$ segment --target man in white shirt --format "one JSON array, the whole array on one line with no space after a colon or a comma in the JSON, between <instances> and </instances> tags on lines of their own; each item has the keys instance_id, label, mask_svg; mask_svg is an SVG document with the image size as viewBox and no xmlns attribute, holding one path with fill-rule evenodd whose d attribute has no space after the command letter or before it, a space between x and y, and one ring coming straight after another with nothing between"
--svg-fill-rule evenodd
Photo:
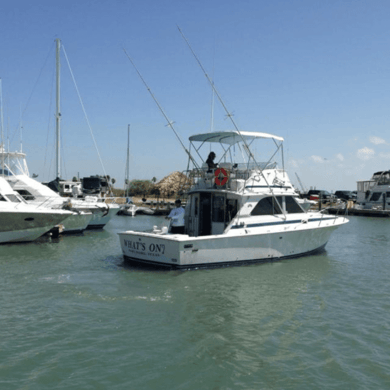
<instances>
[{"instance_id":1,"label":"man in white shirt","mask_svg":"<svg viewBox=\"0 0 390 390\"><path fill-rule=\"evenodd\" d=\"M184 234L184 217L185 211L183 207L181 205L181 201L182 200L178 199L175 202L175 207L166 218L171 220L171 230L170 232L174 234Z\"/></svg>"}]
</instances>

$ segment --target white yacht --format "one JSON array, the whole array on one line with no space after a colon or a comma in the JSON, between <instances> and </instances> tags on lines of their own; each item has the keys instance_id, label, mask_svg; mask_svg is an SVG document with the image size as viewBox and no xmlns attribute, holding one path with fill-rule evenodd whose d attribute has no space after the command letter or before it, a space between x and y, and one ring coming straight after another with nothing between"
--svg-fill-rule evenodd
<instances>
[{"instance_id":1,"label":"white yacht","mask_svg":"<svg viewBox=\"0 0 390 390\"><path fill-rule=\"evenodd\" d=\"M390 170L386 171L381 171L374 173L370 180L362 181L357 181L357 198L356 202L357 206L366 209L373 209L390 210Z\"/></svg>"},{"instance_id":2,"label":"white yacht","mask_svg":"<svg viewBox=\"0 0 390 390\"><path fill-rule=\"evenodd\" d=\"M63 232L76 232L91 229L103 228L108 222L119 210L119 206L115 204L108 204L99 201L98 197L87 197L84 199L64 198L47 186L30 177L26 160L26 154L19 152L6 152L2 149L0 152L0 159L4 159L5 171L5 178L10 184L12 188L26 199L30 203L54 209L65 208L76 212L73 216L67 223Z\"/></svg>"},{"instance_id":3,"label":"white yacht","mask_svg":"<svg viewBox=\"0 0 390 390\"><path fill-rule=\"evenodd\" d=\"M15 192L4 178L0 176L0 243L33 241L49 231L56 225L66 222L67 219L73 215L70 211L62 210L53 210L28 204L20 195Z\"/></svg>"},{"instance_id":4,"label":"white yacht","mask_svg":"<svg viewBox=\"0 0 390 390\"><path fill-rule=\"evenodd\" d=\"M348 222L347 218L304 210L296 200L297 195L284 168L278 168L275 160L258 164L252 151L255 141L269 141L276 146L276 151L272 156L283 155L283 138L269 134L256 132L233 131L217 132L195 135L190 138L190 146L204 162L205 158L200 150L203 146L209 151L218 144L222 154L217 168L209 169L205 163L192 167L196 162L193 155L189 153L189 170L186 175L191 181L192 185L189 191L185 211L185 234L172 234L169 227L154 228L152 232L127 231L119 233L123 256L128 260L173 268L208 267L281 259L311 254L324 248L334 230ZM238 154L242 153L242 162L238 162Z\"/></svg>"}]
</instances>

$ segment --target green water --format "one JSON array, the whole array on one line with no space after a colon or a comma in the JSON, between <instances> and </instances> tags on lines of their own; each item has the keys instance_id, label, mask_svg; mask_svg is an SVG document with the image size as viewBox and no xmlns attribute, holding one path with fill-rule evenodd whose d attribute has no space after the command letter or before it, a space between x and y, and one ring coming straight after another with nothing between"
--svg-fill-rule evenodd
<instances>
[{"instance_id":1,"label":"green water","mask_svg":"<svg viewBox=\"0 0 390 390\"><path fill-rule=\"evenodd\" d=\"M327 245L326 252L319 255L272 263L210 270L176 271L161 271L124 264L117 232L128 229L144 229L160 223L161 219L149 216L125 217L116 216L104 230L28 244L0 246L0 390L77 389L365 389L390 389L390 315L389 284L390 220L350 217L350 223L337 230Z\"/></svg>"}]
</instances>

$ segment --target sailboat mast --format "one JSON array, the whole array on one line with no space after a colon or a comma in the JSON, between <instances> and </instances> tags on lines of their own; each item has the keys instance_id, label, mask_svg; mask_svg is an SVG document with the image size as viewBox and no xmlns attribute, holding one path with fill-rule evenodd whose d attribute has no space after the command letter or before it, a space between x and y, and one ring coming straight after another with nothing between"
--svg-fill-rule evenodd
<instances>
[{"instance_id":1,"label":"sailboat mast","mask_svg":"<svg viewBox=\"0 0 390 390\"><path fill-rule=\"evenodd\" d=\"M59 178L61 173L60 170L60 120L61 116L60 109L60 53L61 41L57 37L56 42L56 177Z\"/></svg>"},{"instance_id":2,"label":"sailboat mast","mask_svg":"<svg viewBox=\"0 0 390 390\"><path fill-rule=\"evenodd\" d=\"M4 158L5 148L4 143L3 124L3 112L2 93L2 80L0 77L0 115L1 135L1 143L0 143L2 155L1 167L2 173L3 178L4 176L4 167L5 169Z\"/></svg>"},{"instance_id":3,"label":"sailboat mast","mask_svg":"<svg viewBox=\"0 0 390 390\"><path fill-rule=\"evenodd\" d=\"M128 126L128 136L127 153L126 171L126 197L128 196L129 184L129 170L130 156L129 152L130 148L130 123Z\"/></svg>"}]
</instances>

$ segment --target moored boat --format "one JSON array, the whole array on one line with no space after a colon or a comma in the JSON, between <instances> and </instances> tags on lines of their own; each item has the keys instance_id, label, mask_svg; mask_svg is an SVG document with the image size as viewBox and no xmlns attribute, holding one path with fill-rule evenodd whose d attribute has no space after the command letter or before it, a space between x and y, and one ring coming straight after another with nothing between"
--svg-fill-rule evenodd
<instances>
[{"instance_id":1,"label":"moored boat","mask_svg":"<svg viewBox=\"0 0 390 390\"><path fill-rule=\"evenodd\" d=\"M377 210L390 210L390 171L388 170L386 171L380 171L374 173L370 180L360 181L357 182L357 197L356 202L357 208L360 208L368 210L372 209Z\"/></svg>"},{"instance_id":2,"label":"moored boat","mask_svg":"<svg viewBox=\"0 0 390 390\"><path fill-rule=\"evenodd\" d=\"M7 181L2 177L0 177L0 243L19 242L24 242L33 241L49 231L57 225L67 220L73 214L69 211L63 210L54 210L27 204L23 198L11 188Z\"/></svg>"}]
</instances>

